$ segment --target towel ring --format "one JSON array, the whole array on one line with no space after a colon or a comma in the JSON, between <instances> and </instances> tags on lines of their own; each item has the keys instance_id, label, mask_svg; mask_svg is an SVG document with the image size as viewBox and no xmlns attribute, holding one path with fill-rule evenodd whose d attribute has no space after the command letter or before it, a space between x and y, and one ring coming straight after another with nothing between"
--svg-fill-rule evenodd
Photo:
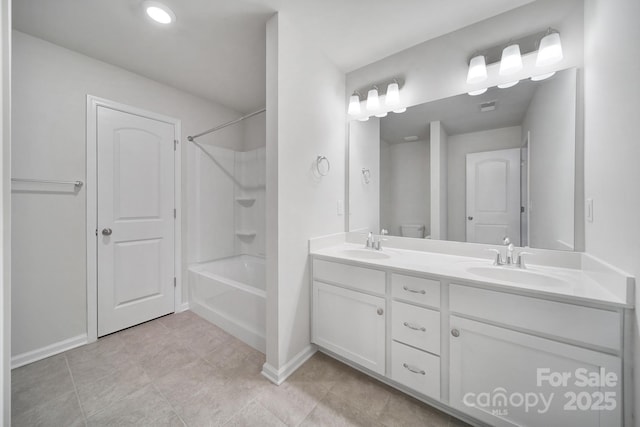
<instances>
[{"instance_id":1,"label":"towel ring","mask_svg":"<svg viewBox=\"0 0 640 427\"><path fill-rule=\"evenodd\" d=\"M362 168L362 172L363 178L365 183L368 184L370 183L371 174L370 169L364 168Z\"/></svg>"},{"instance_id":2,"label":"towel ring","mask_svg":"<svg viewBox=\"0 0 640 427\"><path fill-rule=\"evenodd\" d=\"M316 169L318 173L321 176L327 176L331 168L329 160L324 156L322 156L318 155L316 161ZM326 164L325 168L322 164Z\"/></svg>"}]
</instances>

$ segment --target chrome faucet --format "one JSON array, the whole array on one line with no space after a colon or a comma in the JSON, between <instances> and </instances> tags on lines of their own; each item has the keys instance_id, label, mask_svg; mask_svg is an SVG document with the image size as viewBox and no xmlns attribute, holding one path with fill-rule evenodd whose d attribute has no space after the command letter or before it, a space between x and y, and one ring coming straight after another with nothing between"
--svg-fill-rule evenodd
<instances>
[{"instance_id":1,"label":"chrome faucet","mask_svg":"<svg viewBox=\"0 0 640 427\"><path fill-rule=\"evenodd\" d=\"M388 231L385 229L381 229L380 234L376 237L374 236L373 244L372 248L375 250L379 250L378 251L382 249L382 244L381 242L386 239L383 239L383 236L388 235Z\"/></svg>"},{"instance_id":2,"label":"chrome faucet","mask_svg":"<svg viewBox=\"0 0 640 427\"><path fill-rule=\"evenodd\" d=\"M506 258L504 263L507 265L512 265L513 263L513 256L514 246L511 242L508 236L504 236L503 243L506 247Z\"/></svg>"},{"instance_id":3,"label":"chrome faucet","mask_svg":"<svg viewBox=\"0 0 640 427\"><path fill-rule=\"evenodd\" d=\"M365 244L365 248L373 248L374 242L373 233L371 232L369 232Z\"/></svg>"},{"instance_id":4,"label":"chrome faucet","mask_svg":"<svg viewBox=\"0 0 640 427\"><path fill-rule=\"evenodd\" d=\"M506 248L505 256L504 259L498 249L488 249L495 254L493 265L498 266L512 266L514 265L518 268L522 269L526 269L526 265L524 261L524 256L530 254L529 252L521 251L518 253L516 262L514 259L514 246L509 239L506 235L502 241Z\"/></svg>"}]
</instances>

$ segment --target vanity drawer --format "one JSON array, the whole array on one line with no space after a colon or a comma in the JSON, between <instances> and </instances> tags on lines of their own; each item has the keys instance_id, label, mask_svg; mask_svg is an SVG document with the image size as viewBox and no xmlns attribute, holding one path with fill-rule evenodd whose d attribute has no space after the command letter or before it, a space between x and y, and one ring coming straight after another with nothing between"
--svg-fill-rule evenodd
<instances>
[{"instance_id":1,"label":"vanity drawer","mask_svg":"<svg viewBox=\"0 0 640 427\"><path fill-rule=\"evenodd\" d=\"M392 297L419 304L430 306L436 308L440 308L440 281L398 274L391 274L392 290Z\"/></svg>"},{"instance_id":2,"label":"vanity drawer","mask_svg":"<svg viewBox=\"0 0 640 427\"><path fill-rule=\"evenodd\" d=\"M432 353L438 355L440 354L440 312L403 303L396 301L392 301L392 339Z\"/></svg>"},{"instance_id":3,"label":"vanity drawer","mask_svg":"<svg viewBox=\"0 0 640 427\"><path fill-rule=\"evenodd\" d=\"M378 270L353 266L345 264L314 259L313 264L313 278L316 280L347 286L352 288L379 294L385 294L385 272Z\"/></svg>"},{"instance_id":4,"label":"vanity drawer","mask_svg":"<svg viewBox=\"0 0 640 427\"><path fill-rule=\"evenodd\" d=\"M467 286L451 284L450 289L450 313L455 314L461 314L531 331L616 350L621 350L621 316L618 312L506 293L493 291Z\"/></svg>"},{"instance_id":5,"label":"vanity drawer","mask_svg":"<svg viewBox=\"0 0 640 427\"><path fill-rule=\"evenodd\" d=\"M440 399L440 357L418 350L397 342L393 341L391 355L391 376L393 380L427 396L437 399Z\"/></svg>"}]
</instances>

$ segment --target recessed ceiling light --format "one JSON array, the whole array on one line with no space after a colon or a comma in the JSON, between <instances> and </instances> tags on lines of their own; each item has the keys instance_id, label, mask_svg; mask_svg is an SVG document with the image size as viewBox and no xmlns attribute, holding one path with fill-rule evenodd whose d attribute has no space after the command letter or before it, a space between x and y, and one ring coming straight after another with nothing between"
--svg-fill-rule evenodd
<instances>
[{"instance_id":1,"label":"recessed ceiling light","mask_svg":"<svg viewBox=\"0 0 640 427\"><path fill-rule=\"evenodd\" d=\"M166 6L158 2L152 1L148 1L143 4L146 14L153 20L158 23L163 24L169 24L175 21L176 17L172 10Z\"/></svg>"}]
</instances>

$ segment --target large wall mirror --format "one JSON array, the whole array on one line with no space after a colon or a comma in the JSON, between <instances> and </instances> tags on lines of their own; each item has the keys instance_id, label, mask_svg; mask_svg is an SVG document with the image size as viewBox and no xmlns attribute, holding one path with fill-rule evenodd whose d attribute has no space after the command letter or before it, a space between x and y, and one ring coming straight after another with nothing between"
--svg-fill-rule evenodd
<instances>
[{"instance_id":1,"label":"large wall mirror","mask_svg":"<svg viewBox=\"0 0 640 427\"><path fill-rule=\"evenodd\" d=\"M581 185L581 165L577 155L577 69L566 69L542 81L524 80L507 89L491 88L479 97L464 94L411 107L405 112L363 122L351 121L349 132L349 231L377 232L385 228L391 235L478 243L501 244L506 235L517 246L564 250L575 250L583 232L581 200L575 201Z\"/></svg>"}]
</instances>

